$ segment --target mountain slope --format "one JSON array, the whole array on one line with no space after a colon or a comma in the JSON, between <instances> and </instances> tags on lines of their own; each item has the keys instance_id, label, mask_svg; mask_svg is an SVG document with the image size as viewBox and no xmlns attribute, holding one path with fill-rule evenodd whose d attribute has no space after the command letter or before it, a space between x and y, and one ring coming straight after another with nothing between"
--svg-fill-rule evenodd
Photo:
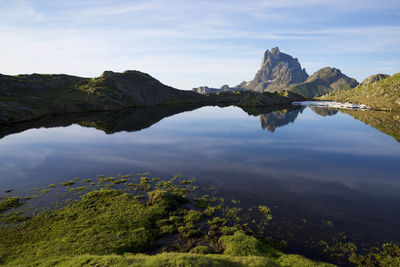
<instances>
[{"instance_id":1,"label":"mountain slope","mask_svg":"<svg viewBox=\"0 0 400 267\"><path fill-rule=\"evenodd\" d=\"M107 70L99 77L90 79L66 75L43 75L37 74L12 76L0 75L0 123L6 123L36 119L48 115L94 111L102 111L117 110L128 107L176 104L191 104L203 101L205 97L193 92L179 90L165 85L149 75L138 71L126 71L122 73L115 73Z\"/></svg>"},{"instance_id":2,"label":"mountain slope","mask_svg":"<svg viewBox=\"0 0 400 267\"><path fill-rule=\"evenodd\" d=\"M400 111L400 72L392 76L380 75L374 75L369 77L360 84L360 85L353 89L342 91L332 92L319 98L323 100L330 100L344 102L349 102L367 105L375 109L394 111Z\"/></svg>"},{"instance_id":3,"label":"mountain slope","mask_svg":"<svg viewBox=\"0 0 400 267\"><path fill-rule=\"evenodd\" d=\"M356 80L345 75L338 69L334 68L326 67L319 70L310 76L305 82L288 87L287 90L303 95L303 96L313 98L311 97L320 96L334 91L347 90L355 87L359 84Z\"/></svg>"}]
</instances>

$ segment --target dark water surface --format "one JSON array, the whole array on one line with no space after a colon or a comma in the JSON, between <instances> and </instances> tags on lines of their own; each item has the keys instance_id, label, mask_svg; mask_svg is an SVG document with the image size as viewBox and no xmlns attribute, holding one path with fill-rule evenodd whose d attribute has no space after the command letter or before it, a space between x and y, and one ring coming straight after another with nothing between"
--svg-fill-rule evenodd
<instances>
[{"instance_id":1,"label":"dark water surface","mask_svg":"<svg viewBox=\"0 0 400 267\"><path fill-rule=\"evenodd\" d=\"M103 113L53 118L0 128L0 196L4 195L5 190L12 189L16 192L31 188L61 183L74 177L89 178L100 174L109 175L135 173L149 171L151 175L165 178L181 172L185 177L196 177L199 185L215 185L224 196L240 200L243 205L264 204L271 207L275 222L271 226L271 236L277 239L285 239L298 251L305 251L309 248L316 247L320 240L328 240L337 236L346 236L348 240L370 245L382 241L400 242L400 143L394 138L355 119L350 115L333 110L310 108L266 110L251 109L246 112L236 107L226 107L178 108L164 108L142 109L117 113ZM43 126L50 128L31 129Z\"/></svg>"}]
</instances>

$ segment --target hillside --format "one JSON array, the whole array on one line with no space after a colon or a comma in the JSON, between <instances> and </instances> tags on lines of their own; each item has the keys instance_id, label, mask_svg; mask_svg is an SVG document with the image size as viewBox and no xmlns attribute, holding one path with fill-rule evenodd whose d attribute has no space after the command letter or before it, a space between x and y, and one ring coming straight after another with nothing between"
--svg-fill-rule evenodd
<instances>
[{"instance_id":1,"label":"hillside","mask_svg":"<svg viewBox=\"0 0 400 267\"><path fill-rule=\"evenodd\" d=\"M127 71L120 73L106 71L100 77L92 78L85 78L61 74L40 74L9 76L0 74L0 124L12 123L39 119L51 115L60 115L74 113L81 113L105 111L115 111L128 108L155 106L188 105L200 106L224 104L244 106L256 106L286 104L304 99L300 96L283 92L279 94L248 92L227 92L210 95L204 95L189 91L179 90L163 84L148 74L137 71Z\"/></svg>"},{"instance_id":2,"label":"hillside","mask_svg":"<svg viewBox=\"0 0 400 267\"><path fill-rule=\"evenodd\" d=\"M345 75L338 69L334 68L326 67L319 70L313 74L303 83L298 84L294 85L288 87L287 90L303 95L303 96L313 98L311 97L319 96L335 91L347 90L355 87L359 84L356 80Z\"/></svg>"},{"instance_id":3,"label":"hillside","mask_svg":"<svg viewBox=\"0 0 400 267\"><path fill-rule=\"evenodd\" d=\"M318 98L324 100L330 100L342 102L351 102L359 104L364 104L377 110L400 111L400 72L392 76L378 74L369 77L354 89L334 92Z\"/></svg>"},{"instance_id":4,"label":"hillside","mask_svg":"<svg viewBox=\"0 0 400 267\"><path fill-rule=\"evenodd\" d=\"M138 71L126 71L122 73L116 73L107 70L98 78L84 78L61 74L43 75L45 74L20 75L14 76L0 75L0 123L6 123L36 119L44 116L70 113L118 110L122 108L158 105L194 103L203 100L202 96L193 92L178 90L163 84L149 75Z\"/></svg>"}]
</instances>

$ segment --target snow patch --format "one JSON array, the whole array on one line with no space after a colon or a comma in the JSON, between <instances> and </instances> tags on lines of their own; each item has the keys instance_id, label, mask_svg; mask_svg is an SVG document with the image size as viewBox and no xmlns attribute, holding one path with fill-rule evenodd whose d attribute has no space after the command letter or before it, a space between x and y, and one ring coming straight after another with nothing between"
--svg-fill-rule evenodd
<instances>
[{"instance_id":1,"label":"snow patch","mask_svg":"<svg viewBox=\"0 0 400 267\"><path fill-rule=\"evenodd\" d=\"M343 103L331 101L304 101L300 102L293 102L292 105L294 105L299 106L297 105L305 106L324 107L330 108L345 109L357 109L364 110L371 109L371 108L363 104L357 105L359 104L347 103Z\"/></svg>"}]
</instances>

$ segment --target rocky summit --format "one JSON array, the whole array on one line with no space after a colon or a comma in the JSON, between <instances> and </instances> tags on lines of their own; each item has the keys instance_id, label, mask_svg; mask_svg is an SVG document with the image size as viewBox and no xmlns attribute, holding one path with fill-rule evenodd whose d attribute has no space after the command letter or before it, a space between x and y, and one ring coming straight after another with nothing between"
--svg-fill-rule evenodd
<instances>
[{"instance_id":1,"label":"rocky summit","mask_svg":"<svg viewBox=\"0 0 400 267\"><path fill-rule=\"evenodd\" d=\"M279 47L271 48L271 51L267 50L264 54L261 65L253 80L247 83L243 83L239 86L249 90L260 91L271 91L271 92L282 89L292 84L305 82L304 81L309 77L304 68L302 68L297 58L294 58L287 54L280 52Z\"/></svg>"},{"instance_id":2,"label":"rocky summit","mask_svg":"<svg viewBox=\"0 0 400 267\"><path fill-rule=\"evenodd\" d=\"M245 81L234 87L230 87L226 84L219 89L215 88L210 88L206 86L193 88L193 91L202 94L206 94L230 91L241 91L245 90L274 92L283 90L290 85L303 82L309 77L304 68L302 68L297 58L293 58L293 57L280 51L278 47L275 47L270 50L266 50L262 59L261 67L256 74L253 80L246 82Z\"/></svg>"}]
</instances>

